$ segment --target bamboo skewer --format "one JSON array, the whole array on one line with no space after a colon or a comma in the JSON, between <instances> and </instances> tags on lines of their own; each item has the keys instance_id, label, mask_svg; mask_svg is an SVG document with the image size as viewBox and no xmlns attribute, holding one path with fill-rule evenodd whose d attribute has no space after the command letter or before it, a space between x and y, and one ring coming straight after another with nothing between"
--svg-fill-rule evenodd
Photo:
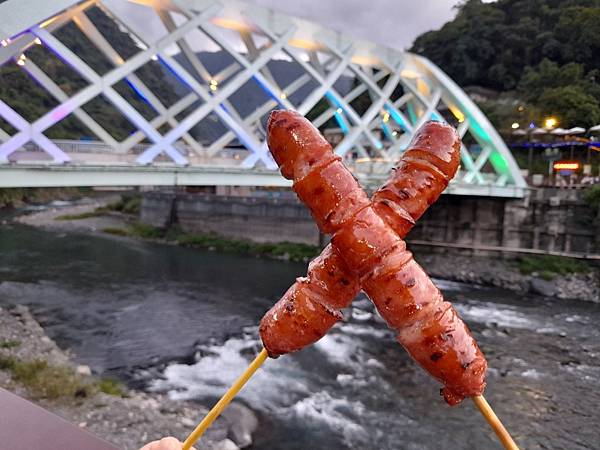
<instances>
[{"instance_id":1,"label":"bamboo skewer","mask_svg":"<svg viewBox=\"0 0 600 450\"><path fill-rule=\"evenodd\" d=\"M505 448L507 450L519 450L519 448L510 435L489 404L483 396L476 396L472 398L475 404L494 431Z\"/></svg>"},{"instance_id":2,"label":"bamboo skewer","mask_svg":"<svg viewBox=\"0 0 600 450\"><path fill-rule=\"evenodd\" d=\"M263 348L253 361L208 413L205 417L184 442L182 450L189 450L200 438L208 428L249 380L268 357L267 351ZM473 399L474 403L492 428L506 450L520 450L514 441L491 407L483 396L475 396Z\"/></svg>"},{"instance_id":3,"label":"bamboo skewer","mask_svg":"<svg viewBox=\"0 0 600 450\"><path fill-rule=\"evenodd\" d=\"M261 352L256 357L240 377L234 383L222 397L213 407L201 422L187 438L183 445L182 450L189 450L194 444L203 434L206 430L221 413L254 374L259 367L264 363L268 356L267 350L263 348Z\"/></svg>"}]
</instances>

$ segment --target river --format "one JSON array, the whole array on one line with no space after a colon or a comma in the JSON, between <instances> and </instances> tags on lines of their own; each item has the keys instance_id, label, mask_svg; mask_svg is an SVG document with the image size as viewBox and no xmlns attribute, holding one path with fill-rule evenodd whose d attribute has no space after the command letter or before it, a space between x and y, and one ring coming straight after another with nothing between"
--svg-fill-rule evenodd
<instances>
[{"instance_id":1,"label":"river","mask_svg":"<svg viewBox=\"0 0 600 450\"><path fill-rule=\"evenodd\" d=\"M174 399L197 399L208 405L224 391L260 348L256 326L262 315L297 277L305 272L305 265L128 240L44 231L20 225L5 224L0 227L0 305L19 303L28 305L49 334L63 348L71 349L77 361L90 366L95 373L118 377L133 386L168 392ZM454 409L445 405L438 394L439 386L414 365L374 313L367 299L358 299L345 320L317 344L296 354L268 361L238 397L258 414L260 423L252 450L351 449L370 450L501 449L493 434L469 400ZM600 449L600 363L600 305L554 300L500 290L435 280L470 325L490 363L486 396L523 449Z\"/></svg>"}]
</instances>

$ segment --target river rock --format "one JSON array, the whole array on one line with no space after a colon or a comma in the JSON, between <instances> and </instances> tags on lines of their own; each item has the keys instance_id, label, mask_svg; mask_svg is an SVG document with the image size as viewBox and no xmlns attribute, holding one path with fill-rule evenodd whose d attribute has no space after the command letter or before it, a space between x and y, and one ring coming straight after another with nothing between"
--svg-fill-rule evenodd
<instances>
[{"instance_id":1,"label":"river rock","mask_svg":"<svg viewBox=\"0 0 600 450\"><path fill-rule=\"evenodd\" d=\"M577 299L599 303L600 303L600 278L597 273L593 272L578 274L570 274L564 277L558 278L555 282L557 290L557 297L568 299Z\"/></svg>"},{"instance_id":2,"label":"river rock","mask_svg":"<svg viewBox=\"0 0 600 450\"><path fill-rule=\"evenodd\" d=\"M78 365L76 368L76 372L78 375L85 376L91 376L92 374L90 367L86 365Z\"/></svg>"},{"instance_id":3,"label":"river rock","mask_svg":"<svg viewBox=\"0 0 600 450\"><path fill-rule=\"evenodd\" d=\"M540 278L533 277L530 282L530 290L534 293L547 297L554 297L556 294L556 289L555 285L551 282L544 280Z\"/></svg>"},{"instance_id":4,"label":"river rock","mask_svg":"<svg viewBox=\"0 0 600 450\"><path fill-rule=\"evenodd\" d=\"M222 414L229 423L229 433L231 438L241 449L252 445L252 433L258 428L258 419L252 410L240 403L234 402Z\"/></svg>"}]
</instances>

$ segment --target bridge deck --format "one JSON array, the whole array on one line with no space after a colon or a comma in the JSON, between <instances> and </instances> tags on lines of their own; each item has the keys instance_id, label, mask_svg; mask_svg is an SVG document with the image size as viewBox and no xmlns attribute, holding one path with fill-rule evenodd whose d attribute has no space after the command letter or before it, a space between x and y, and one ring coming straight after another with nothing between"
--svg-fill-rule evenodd
<instances>
[{"instance_id":1,"label":"bridge deck","mask_svg":"<svg viewBox=\"0 0 600 450\"><path fill-rule=\"evenodd\" d=\"M291 187L291 182L283 178L278 171L254 168L250 170L232 166L175 166L171 164L161 165L157 164L149 165L122 164L92 165L32 163L26 164L25 163L0 165L0 188L84 186L94 187L125 186L250 186ZM478 185L452 182L445 193L456 195L487 196L513 198L523 198L527 189L513 186ZM375 188L381 185L387 177L380 174L374 175L358 174L357 177L363 186Z\"/></svg>"}]
</instances>

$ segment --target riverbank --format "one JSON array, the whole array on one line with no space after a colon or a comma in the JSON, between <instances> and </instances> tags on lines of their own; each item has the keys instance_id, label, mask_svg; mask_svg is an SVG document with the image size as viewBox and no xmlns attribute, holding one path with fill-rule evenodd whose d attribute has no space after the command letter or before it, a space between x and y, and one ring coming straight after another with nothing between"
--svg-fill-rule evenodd
<instances>
[{"instance_id":1,"label":"riverbank","mask_svg":"<svg viewBox=\"0 0 600 450\"><path fill-rule=\"evenodd\" d=\"M85 198L76 201L71 205L64 205L30 213L15 218L16 222L36 227L62 232L82 232L148 240L165 244L200 248L220 252L249 254L255 256L289 261L308 262L321 252L318 247L306 244L285 242L279 243L258 243L247 240L222 237L215 234L187 233L174 226L165 230L138 222L136 208L127 206L135 203L135 197L122 197L117 194L93 198Z\"/></svg>"},{"instance_id":2,"label":"riverbank","mask_svg":"<svg viewBox=\"0 0 600 450\"><path fill-rule=\"evenodd\" d=\"M415 247L415 258L434 277L455 281L505 288L521 293L531 293L554 298L600 302L600 269L588 262L559 257L531 256L507 259L427 252ZM99 198L79 200L72 205L51 208L19 217L14 220L27 225L65 232L82 232L149 240L167 244L202 248L219 252L240 253L285 260L308 262L319 253L318 247L302 244L288 243L274 244L256 243L246 240L226 238L212 234L186 234L176 227L165 230L139 223L136 215L122 212L125 202L116 195Z\"/></svg>"},{"instance_id":3,"label":"riverbank","mask_svg":"<svg viewBox=\"0 0 600 450\"><path fill-rule=\"evenodd\" d=\"M522 257L512 260L506 260L497 258L429 253L417 250L414 258L424 267L430 275L437 278L486 286L493 286L511 290L523 294L530 293L552 298L578 300L600 303L600 271L586 262L559 257Z\"/></svg>"},{"instance_id":4,"label":"riverbank","mask_svg":"<svg viewBox=\"0 0 600 450\"><path fill-rule=\"evenodd\" d=\"M205 407L193 402L172 401L163 395L133 391L114 381L95 377L87 366L75 365L68 354L62 351L46 334L25 306L16 306L12 308L0 308L0 386L34 402L125 450L136 450L149 441L168 435L184 438L208 411ZM251 443L251 434L257 426L247 417L253 418L252 411L236 402L231 414L216 421L196 448L208 450L236 450Z\"/></svg>"},{"instance_id":5,"label":"riverbank","mask_svg":"<svg viewBox=\"0 0 600 450\"><path fill-rule=\"evenodd\" d=\"M95 193L89 188L61 187L57 188L0 188L0 209L5 208L16 208L35 203L39 204L48 203L54 200L76 200Z\"/></svg>"}]
</instances>

